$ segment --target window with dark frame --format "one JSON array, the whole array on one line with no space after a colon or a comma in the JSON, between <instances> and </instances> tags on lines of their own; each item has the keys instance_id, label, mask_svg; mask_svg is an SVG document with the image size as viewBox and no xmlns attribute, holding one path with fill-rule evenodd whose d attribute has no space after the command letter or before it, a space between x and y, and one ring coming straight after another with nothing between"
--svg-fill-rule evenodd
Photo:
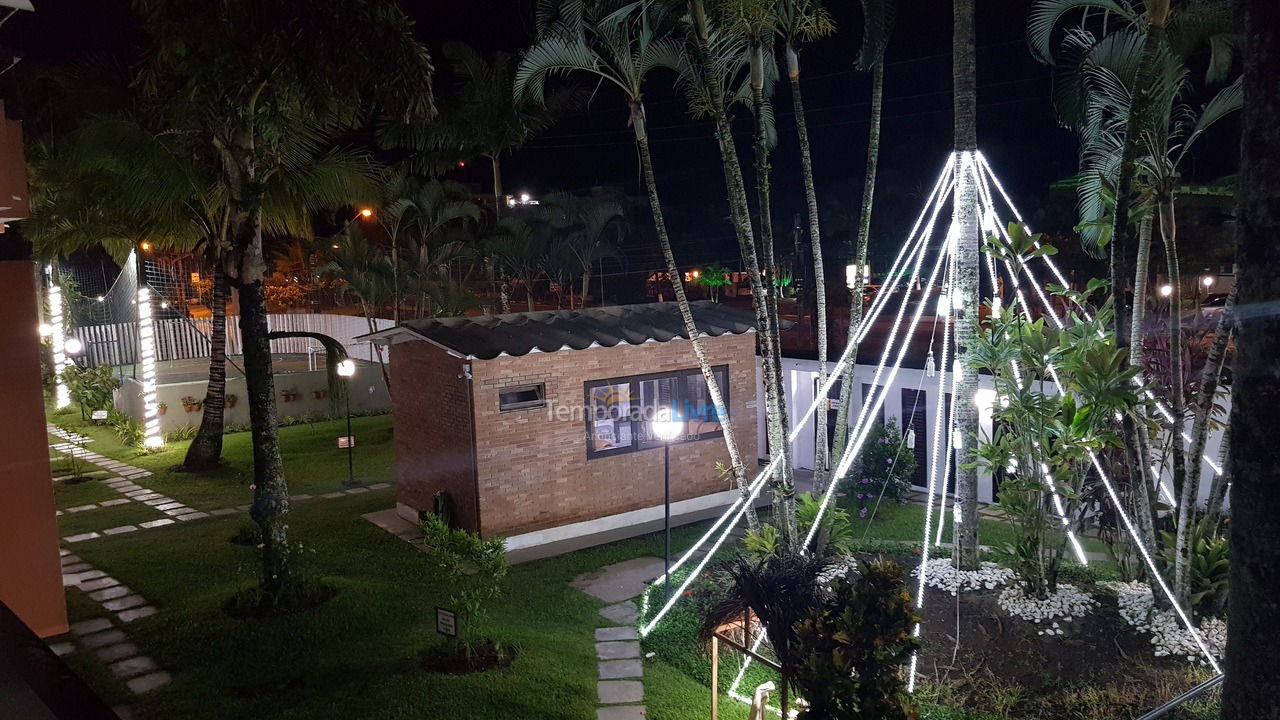
<instances>
[{"instance_id":1,"label":"window with dark frame","mask_svg":"<svg viewBox=\"0 0 1280 720\"><path fill-rule=\"evenodd\" d=\"M545 384L539 384L510 387L499 389L499 408L502 412L544 407L546 402Z\"/></svg>"},{"instance_id":2,"label":"window with dark frame","mask_svg":"<svg viewBox=\"0 0 1280 720\"><path fill-rule=\"evenodd\" d=\"M589 459L662 446L662 441L650 436L649 423L660 408L670 408L673 416L685 420L685 435L671 444L677 444L722 436L721 419L714 408L704 377L699 369L678 371L584 382L587 453ZM723 396L726 418L729 401L727 366L716 366L712 370Z\"/></svg>"}]
</instances>

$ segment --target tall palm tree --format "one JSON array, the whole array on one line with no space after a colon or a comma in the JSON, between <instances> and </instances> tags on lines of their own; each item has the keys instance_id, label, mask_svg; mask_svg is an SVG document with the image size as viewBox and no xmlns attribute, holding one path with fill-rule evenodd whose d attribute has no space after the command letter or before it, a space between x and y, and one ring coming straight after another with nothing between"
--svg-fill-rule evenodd
<instances>
[{"instance_id":1,"label":"tall palm tree","mask_svg":"<svg viewBox=\"0 0 1280 720\"><path fill-rule=\"evenodd\" d=\"M1275 580L1280 574L1280 466L1275 459L1275 439L1280 430L1280 415L1275 411L1280 398L1275 369L1280 352L1280 314L1260 311L1239 324L1233 372L1231 475L1235 478L1232 503L1229 617L1221 717L1225 720L1280 717L1276 668L1280 666L1280 644L1266 640L1280 623L1280 607L1275 594ZM1275 121L1280 110L1280 52L1280 5L1270 0L1244 0L1236 6L1243 11L1243 91L1247 100L1242 111L1241 153L1236 226L1239 297L1241 307L1270 308L1280 301L1280 243L1280 212L1276 212L1280 188L1280 125Z\"/></svg>"},{"instance_id":2,"label":"tall palm tree","mask_svg":"<svg viewBox=\"0 0 1280 720\"><path fill-rule=\"evenodd\" d=\"M864 279L867 274L869 238L879 156L884 79L884 56L892 32L897 0L862 0L863 20L863 34L859 54L855 64L861 70L870 72L872 76L868 141L861 204L853 256L855 268L854 284L850 289L850 319L846 343L852 347L848 351L850 360L843 374L832 455L839 462L844 455L849 433L849 419L853 395L857 357L858 328L862 320L864 285Z\"/></svg>"},{"instance_id":3,"label":"tall palm tree","mask_svg":"<svg viewBox=\"0 0 1280 720\"><path fill-rule=\"evenodd\" d=\"M687 334L705 380L712 403L724 419L728 414L725 399L713 372L691 312L673 252L660 201L649 145L642 86L647 74L663 60L678 54L678 48L668 34L677 18L663 4L624 2L620 0L588 0L584 2L562 2L558 0L540 0L538 7L538 40L523 56L515 78L514 95L540 103L545 97L547 79L574 73L586 74L619 89L626 99L658 242L661 248ZM739 450L731 421L724 423L724 438L736 480L745 497L749 483L745 463Z\"/></svg>"},{"instance_id":4,"label":"tall palm tree","mask_svg":"<svg viewBox=\"0 0 1280 720\"><path fill-rule=\"evenodd\" d=\"M800 44L831 34L834 30L834 23L820 0L778 0L775 11L777 22L776 28L784 47L800 154L814 272L815 311L817 318L817 358L819 366L818 387L825 386L828 376L827 302L819 217L807 126L800 85ZM815 420L814 487L819 491L825 487L828 467L827 404L823 403Z\"/></svg>"},{"instance_id":5,"label":"tall palm tree","mask_svg":"<svg viewBox=\"0 0 1280 720\"><path fill-rule=\"evenodd\" d=\"M541 219L510 216L500 220L485 243L485 252L492 267L503 276L518 280L525 290L527 309L531 313L534 309L534 283L546 270L551 249L553 228Z\"/></svg>"},{"instance_id":6,"label":"tall palm tree","mask_svg":"<svg viewBox=\"0 0 1280 720\"><path fill-rule=\"evenodd\" d=\"M542 209L552 215L553 221L567 230L565 240L567 249L571 254L581 275L581 305L585 305L592 267L606 258L617 256L616 243L625 227L622 206L613 200L574 196L561 193L543 197L540 201Z\"/></svg>"},{"instance_id":7,"label":"tall palm tree","mask_svg":"<svg viewBox=\"0 0 1280 720\"><path fill-rule=\"evenodd\" d=\"M215 154L229 209L228 230L219 256L230 283L238 289L255 470L254 499L250 514L263 532L262 602L274 605L295 588L285 518L290 506L280 453L274 381L262 289L266 263L263 247L264 188L285 165L284 159L324 144L339 133L360 124L375 105L408 120L434 112L431 84L432 68L427 50L413 38L410 20L389 0L325 0L320 4L303 0L233 0L195 5L175 0L137 0L147 48L136 85L158 111Z\"/></svg>"},{"instance_id":8,"label":"tall palm tree","mask_svg":"<svg viewBox=\"0 0 1280 720\"><path fill-rule=\"evenodd\" d=\"M330 274L345 283L342 289L343 294L354 298L361 306L362 315L366 318L369 332L375 332L377 311L393 298L396 288L396 270L383 251L371 243L362 227L352 224L347 227L343 234L330 239L333 247L327 254L330 260L318 268L318 272ZM379 353L379 363L385 385L390 388L388 371Z\"/></svg>"},{"instance_id":9,"label":"tall palm tree","mask_svg":"<svg viewBox=\"0 0 1280 720\"><path fill-rule=\"evenodd\" d=\"M974 453L978 436L978 417L976 404L972 401L977 389L977 373L967 369L974 366L974 350L978 337L979 277L979 232L978 201L975 172L962 172L964 166L957 168L953 220L957 239L954 287L961 300L954 304L957 371L963 373L958 381L953 380L956 404L953 409L957 431L963 439L962 457L957 464L956 492L959 516L965 521L952 523L958 565L965 570L978 570L979 554L977 511L977 470ZM976 59L974 25L974 0L955 0L953 7L953 73L954 147L957 152L957 162L962 162L963 154L977 151Z\"/></svg>"}]
</instances>

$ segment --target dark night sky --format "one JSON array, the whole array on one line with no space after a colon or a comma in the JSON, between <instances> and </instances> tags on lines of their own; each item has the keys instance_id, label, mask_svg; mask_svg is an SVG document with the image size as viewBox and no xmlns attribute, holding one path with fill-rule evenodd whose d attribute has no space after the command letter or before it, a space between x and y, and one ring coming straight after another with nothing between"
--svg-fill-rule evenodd
<instances>
[{"instance_id":1,"label":"dark night sky","mask_svg":"<svg viewBox=\"0 0 1280 720\"><path fill-rule=\"evenodd\" d=\"M1025 42L1026 0L978 0L977 11L979 143L1036 229L1067 231L1073 223L1071 198L1059 192L1051 204L1048 184L1071 175L1076 167L1076 139L1055 122L1050 101L1050 69L1032 59ZM888 55L878 209L873 235L887 246L902 224L910 222L951 144L951 3L902 1ZM867 132L869 77L853 69L861 32L859 3L830 1L839 31L807 48L802 56L803 84L819 196L829 240L843 241L857 211ZM690 255L720 247L729 236L718 155L707 123L690 118L669 74L656 73L649 84L647 103L657 172L664 203L671 206L674 238ZM635 151L620 95L603 87L586 110L566 120L507 160L504 169L507 191L539 194L555 190L584 190L596 185L621 185L634 195L639 191ZM84 54L125 53L135 42L123 0L36 0L36 14L21 13L0 31L0 43L22 49L32 61L57 65ZM402 0L402 6L416 19L420 36L436 54L445 39L460 39L485 50L519 50L532 35L532 0ZM774 98L780 142L774 156L775 216L780 224L804 209L789 90L780 87ZM1192 180L1203 181L1234 172L1235 128L1217 129L1188 166ZM485 163L455 173L456 178L485 187L489 181ZM748 150L750 119L739 111L736 125L741 149ZM3 83L6 96L20 90L21 65ZM438 79L439 91L448 91L447 73Z\"/></svg>"}]
</instances>

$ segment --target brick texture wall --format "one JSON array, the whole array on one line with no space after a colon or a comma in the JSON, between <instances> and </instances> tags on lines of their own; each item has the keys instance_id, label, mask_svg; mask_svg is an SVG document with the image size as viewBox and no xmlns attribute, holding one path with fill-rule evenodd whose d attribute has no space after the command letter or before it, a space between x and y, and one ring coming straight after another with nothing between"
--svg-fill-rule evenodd
<instances>
[{"instance_id":1,"label":"brick texture wall","mask_svg":"<svg viewBox=\"0 0 1280 720\"><path fill-rule=\"evenodd\" d=\"M456 502L459 525L471 531L480 531L475 480L475 460L467 379L461 378L466 362L429 343L413 341L394 344L391 348L392 399L394 407L394 441L397 502L419 510L430 510L435 492L448 490Z\"/></svg>"},{"instance_id":2,"label":"brick texture wall","mask_svg":"<svg viewBox=\"0 0 1280 720\"><path fill-rule=\"evenodd\" d=\"M662 503L662 449L656 448L607 457L587 459L584 414L584 382L625 376L698 368L690 343L678 339L667 342L542 353L473 362L473 390L476 436L476 460L481 530L487 536L516 534L658 505ZM752 463L756 457L755 334L706 338L705 346L713 365L728 365L730 415L742 456ZM729 463L724 438L716 437L671 446L673 502L729 489L731 481L718 477L715 462ZM499 388L545 382L548 407L504 412L499 411ZM396 397L396 423L401 424L401 397ZM413 380L417 393L427 389L427 382ZM396 374L405 377L404 366L396 365Z\"/></svg>"}]
</instances>

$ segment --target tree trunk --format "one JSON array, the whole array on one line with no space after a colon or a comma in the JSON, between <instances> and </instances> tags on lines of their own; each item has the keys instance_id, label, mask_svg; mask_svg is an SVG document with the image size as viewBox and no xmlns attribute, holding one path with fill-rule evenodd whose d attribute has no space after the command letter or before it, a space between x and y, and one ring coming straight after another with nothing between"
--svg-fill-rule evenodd
<instances>
[{"instance_id":1,"label":"tree trunk","mask_svg":"<svg viewBox=\"0 0 1280 720\"><path fill-rule=\"evenodd\" d=\"M847 342L853 348L848 352L849 362L844 371L832 455L837 464L842 463L849 437L849 418L856 379L855 375L858 347L858 330L862 320L864 285L868 255L869 235L876 181L880 140L884 77L883 57L880 57L872 70L872 80L870 125L864 182L855 250L856 272L850 300L850 315Z\"/></svg>"},{"instance_id":2,"label":"tree trunk","mask_svg":"<svg viewBox=\"0 0 1280 720\"><path fill-rule=\"evenodd\" d=\"M765 303L766 334L771 340L769 351L772 379L766 373L766 383L772 380L772 394L767 393L766 422L771 454L777 453L781 458L774 484L775 502L781 510L779 528L785 544L790 548L796 548L797 532L792 456L788 439L789 427L781 359L778 311L779 275L774 255L771 213L770 166L766 131L763 119L763 47L757 43L752 45L750 52L752 96L755 128L754 137L756 178L759 216L759 243L765 295L755 301Z\"/></svg>"},{"instance_id":3,"label":"tree trunk","mask_svg":"<svg viewBox=\"0 0 1280 720\"><path fill-rule=\"evenodd\" d=\"M1211 426L1215 399L1226 361L1226 351L1233 323L1231 317L1234 311L1237 285L1229 293L1215 329L1212 345L1206 358L1201 386L1193 405L1195 417L1191 434L1192 443L1188 450L1188 480L1198 489L1202 482L1203 457ZM1239 269L1233 267L1233 275L1238 275ZM1215 489L1211 487L1210 502ZM1217 485L1217 476L1213 482Z\"/></svg>"},{"instance_id":4,"label":"tree trunk","mask_svg":"<svg viewBox=\"0 0 1280 720\"><path fill-rule=\"evenodd\" d=\"M1188 459L1182 435L1185 421L1185 382L1182 360L1181 297L1181 276L1176 241L1176 219L1174 214L1173 199L1171 195L1159 201L1160 227L1164 244L1169 282L1171 286L1168 335L1169 343L1171 385L1170 389L1171 409L1174 419L1170 429L1170 441L1172 449L1174 486L1179 495L1178 500L1173 587L1174 595L1180 603L1186 604L1190 557L1189 538L1194 517L1193 509L1197 501L1198 488L1191 482L1187 471Z\"/></svg>"},{"instance_id":5,"label":"tree trunk","mask_svg":"<svg viewBox=\"0 0 1280 720\"><path fill-rule=\"evenodd\" d=\"M692 348L707 386L710 399L720 418L724 439L735 478L745 501L748 495L750 482L745 464L738 447L732 419L724 402L724 397L705 351L684 290L683 280L678 271L660 203L655 174L653 170L643 104L634 100L630 106L631 118L641 162L641 167L657 237L671 281L674 295ZM754 512L748 509L749 522L754 523Z\"/></svg>"},{"instance_id":6,"label":"tree trunk","mask_svg":"<svg viewBox=\"0 0 1280 720\"><path fill-rule=\"evenodd\" d=\"M1220 526L1225 502L1226 493L1230 480L1230 426L1228 425L1224 430L1220 443L1218 462L1224 471L1213 478L1207 503L1206 516L1208 527L1216 529Z\"/></svg>"},{"instance_id":7,"label":"tree trunk","mask_svg":"<svg viewBox=\"0 0 1280 720\"><path fill-rule=\"evenodd\" d=\"M212 272L213 280L211 307L210 356L206 396L203 403L201 424L184 458L183 469L189 471L200 471L212 469L219 464L223 443L226 397L226 308L229 292L227 278L216 261Z\"/></svg>"},{"instance_id":8,"label":"tree trunk","mask_svg":"<svg viewBox=\"0 0 1280 720\"><path fill-rule=\"evenodd\" d=\"M1153 213L1149 210L1143 215L1140 225L1134 275L1134 295L1130 334L1133 343L1130 349L1130 366L1143 368L1145 359L1144 332L1148 277L1153 224Z\"/></svg>"},{"instance_id":9,"label":"tree trunk","mask_svg":"<svg viewBox=\"0 0 1280 720\"><path fill-rule=\"evenodd\" d=\"M957 236L955 286L961 302L953 304L957 366L962 375L954 384L956 391L952 400L957 431L962 439L956 486L959 522L952 523L958 566L964 570L978 570L979 546L977 512L978 477L974 454L978 439L978 412L974 399L978 384L978 374L972 367L974 344L978 337L979 281L979 256L978 197L975 173L972 169L973 154L977 149L976 110L976 68L974 22L974 0L956 0L954 6L953 42L954 136L957 154L956 187L954 193L954 220ZM949 449L951 438L943 438Z\"/></svg>"},{"instance_id":10,"label":"tree trunk","mask_svg":"<svg viewBox=\"0 0 1280 720\"><path fill-rule=\"evenodd\" d=\"M819 390L827 384L828 372L827 305L826 301L825 278L816 192L814 183L809 140L800 86L800 71L797 51L789 44L787 49L788 74L790 79L795 120L800 151L813 261L815 302L817 319L817 334L818 386ZM813 481L815 489L826 486L828 469L828 448L827 415L830 404L822 397L815 419L815 441Z\"/></svg>"},{"instance_id":11,"label":"tree trunk","mask_svg":"<svg viewBox=\"0 0 1280 720\"><path fill-rule=\"evenodd\" d=\"M1241 156L1237 197L1238 312L1234 320L1237 335L1233 366L1232 444L1230 458L1232 490L1229 614L1221 720L1280 720L1280 643L1273 641L1280 619L1280 505L1280 464L1276 460L1276 439L1280 434L1280 388L1276 363L1280 353L1280 316L1272 310L1280 301L1280 167L1280 29L1280 4L1272 0L1240 0L1244 28L1242 43L1245 100L1241 115Z\"/></svg>"},{"instance_id":12,"label":"tree trunk","mask_svg":"<svg viewBox=\"0 0 1280 720\"><path fill-rule=\"evenodd\" d=\"M502 189L502 181L500 155L497 153L489 156L492 167L492 173L493 189L495 201L495 220L501 218L502 206L505 200Z\"/></svg>"}]
</instances>

